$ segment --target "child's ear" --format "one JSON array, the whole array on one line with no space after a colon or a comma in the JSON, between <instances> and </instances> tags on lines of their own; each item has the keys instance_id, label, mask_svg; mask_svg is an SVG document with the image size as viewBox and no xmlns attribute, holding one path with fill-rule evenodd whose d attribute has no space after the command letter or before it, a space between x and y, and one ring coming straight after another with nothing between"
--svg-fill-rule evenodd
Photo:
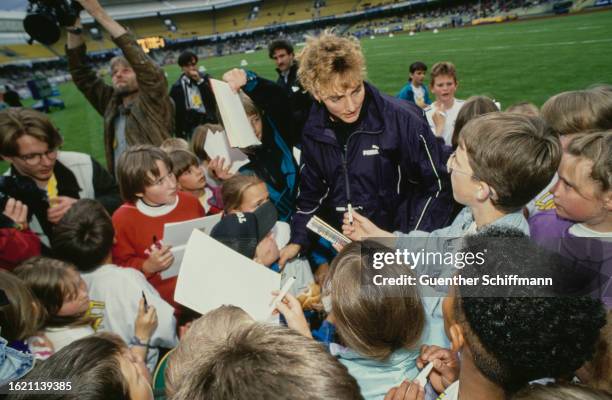
<instances>
[{"instance_id":1,"label":"child's ear","mask_svg":"<svg viewBox=\"0 0 612 400\"><path fill-rule=\"evenodd\" d=\"M484 201L490 198L492 200L497 200L498 198L497 194L494 188L493 188L486 183L481 181L479 186L480 186L476 194L477 199L480 201Z\"/></svg>"},{"instance_id":2,"label":"child's ear","mask_svg":"<svg viewBox=\"0 0 612 400\"><path fill-rule=\"evenodd\" d=\"M451 351L456 352L461 351L465 343L464 338L463 332L461 326L457 323L455 323L450 326L449 330L451 345Z\"/></svg>"}]
</instances>

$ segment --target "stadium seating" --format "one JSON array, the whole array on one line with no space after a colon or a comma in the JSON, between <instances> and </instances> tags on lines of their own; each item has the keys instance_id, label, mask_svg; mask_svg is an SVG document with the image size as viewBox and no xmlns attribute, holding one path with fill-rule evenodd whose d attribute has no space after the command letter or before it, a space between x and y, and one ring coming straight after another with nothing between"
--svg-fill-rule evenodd
<instances>
[{"instance_id":1,"label":"stadium seating","mask_svg":"<svg viewBox=\"0 0 612 400\"><path fill-rule=\"evenodd\" d=\"M340 0L335 2L330 2L325 6L320 8L320 15L321 17L333 15L339 15L347 13L353 11L355 7L359 1L353 0Z\"/></svg>"},{"instance_id":2,"label":"stadium seating","mask_svg":"<svg viewBox=\"0 0 612 400\"><path fill-rule=\"evenodd\" d=\"M160 18L154 17L144 18L134 20L125 21L124 25L130 29L138 37L151 36L163 34L168 31Z\"/></svg>"},{"instance_id":3,"label":"stadium seating","mask_svg":"<svg viewBox=\"0 0 612 400\"><path fill-rule=\"evenodd\" d=\"M266 1L261 4L261 8L256 21L259 26L266 26L280 23L284 21L285 12L288 5L288 0L269 0L271 1Z\"/></svg>"},{"instance_id":4,"label":"stadium seating","mask_svg":"<svg viewBox=\"0 0 612 400\"><path fill-rule=\"evenodd\" d=\"M283 22L292 22L296 21L312 19L313 17L313 0L300 0L290 2L287 6Z\"/></svg>"},{"instance_id":5,"label":"stadium seating","mask_svg":"<svg viewBox=\"0 0 612 400\"><path fill-rule=\"evenodd\" d=\"M234 7L219 9L221 10L215 10L213 22L213 31L216 33L227 33L242 30L247 28L247 18L252 6L249 4Z\"/></svg>"},{"instance_id":6,"label":"stadium seating","mask_svg":"<svg viewBox=\"0 0 612 400\"><path fill-rule=\"evenodd\" d=\"M198 13L183 14L179 14L172 17L172 18L176 25L178 30L174 36L182 37L186 37L206 35L213 35L213 14L210 12L196 12Z\"/></svg>"}]
</instances>

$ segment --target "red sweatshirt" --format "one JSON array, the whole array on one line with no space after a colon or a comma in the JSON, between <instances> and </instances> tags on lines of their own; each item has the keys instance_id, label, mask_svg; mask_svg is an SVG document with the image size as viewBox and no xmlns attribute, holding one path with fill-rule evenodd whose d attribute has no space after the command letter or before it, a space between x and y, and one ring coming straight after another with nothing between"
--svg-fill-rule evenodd
<instances>
[{"instance_id":1,"label":"red sweatshirt","mask_svg":"<svg viewBox=\"0 0 612 400\"><path fill-rule=\"evenodd\" d=\"M140 201L136 204L132 203L124 203L120 208L116 210L112 217L116 241L112 251L113 263L120 266L136 268L142 272L142 265L148 257L144 252L152 246L154 236L158 240L163 239L164 224L204 217L204 210L197 198L188 193L178 192L178 201L174 207L167 205L158 208L147 206ZM173 300L177 277L161 280L160 272L152 275L145 275L149 281L158 291L164 300L177 307Z\"/></svg>"},{"instance_id":2,"label":"red sweatshirt","mask_svg":"<svg viewBox=\"0 0 612 400\"><path fill-rule=\"evenodd\" d=\"M28 229L22 231L14 228L2 228L0 231L0 269L4 268L10 271L23 261L41 254L41 244L37 235Z\"/></svg>"}]
</instances>

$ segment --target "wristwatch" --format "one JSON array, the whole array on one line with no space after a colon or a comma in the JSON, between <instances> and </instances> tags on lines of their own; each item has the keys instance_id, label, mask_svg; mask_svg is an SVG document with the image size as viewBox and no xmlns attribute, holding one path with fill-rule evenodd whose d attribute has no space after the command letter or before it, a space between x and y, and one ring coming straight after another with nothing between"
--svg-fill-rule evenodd
<instances>
[{"instance_id":1,"label":"wristwatch","mask_svg":"<svg viewBox=\"0 0 612 400\"><path fill-rule=\"evenodd\" d=\"M146 347L144 348L149 348L152 346L150 346L148 341L146 342L141 341L138 337L134 336L133 336L129 343L129 345L135 346Z\"/></svg>"},{"instance_id":2,"label":"wristwatch","mask_svg":"<svg viewBox=\"0 0 612 400\"><path fill-rule=\"evenodd\" d=\"M66 29L69 33L73 34L78 35L82 34L83 30L81 27L67 27Z\"/></svg>"}]
</instances>

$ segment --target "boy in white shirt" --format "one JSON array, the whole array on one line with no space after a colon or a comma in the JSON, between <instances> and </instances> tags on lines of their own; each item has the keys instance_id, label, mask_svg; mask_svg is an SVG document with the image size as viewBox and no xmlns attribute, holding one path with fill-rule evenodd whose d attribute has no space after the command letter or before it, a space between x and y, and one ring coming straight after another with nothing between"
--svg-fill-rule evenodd
<instances>
[{"instance_id":1,"label":"boy in white shirt","mask_svg":"<svg viewBox=\"0 0 612 400\"><path fill-rule=\"evenodd\" d=\"M438 62L432 68L431 73L430 86L431 92L436 96L436 101L430 106L425 109L426 116L432 132L437 136L443 138L446 144L450 146L456 118L460 110L464 103L464 100L455 99L455 95L458 85L455 66L449 62Z\"/></svg>"},{"instance_id":2,"label":"boy in white shirt","mask_svg":"<svg viewBox=\"0 0 612 400\"><path fill-rule=\"evenodd\" d=\"M111 263L111 251L114 240L114 231L111 219L101 204L94 200L82 199L73 205L55 228L55 235L52 242L52 248L55 256L71 263L77 267L88 287L89 296L100 309L103 318L98 330L116 333L129 345L145 345L149 347L147 366L151 369L155 366L158 356L158 347L173 348L177 345L176 324L173 307L163 300L155 289L147 280L141 272L130 268L122 268ZM158 327L148 343L142 343L134 334L134 322L138 311L139 301L144 296L147 304L155 307L158 317Z\"/></svg>"}]
</instances>

